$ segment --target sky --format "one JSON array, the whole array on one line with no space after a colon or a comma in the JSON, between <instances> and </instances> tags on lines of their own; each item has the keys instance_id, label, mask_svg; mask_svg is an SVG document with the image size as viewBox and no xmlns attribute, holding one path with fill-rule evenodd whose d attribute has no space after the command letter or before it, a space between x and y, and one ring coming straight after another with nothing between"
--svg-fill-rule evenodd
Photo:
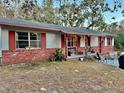
<instances>
[{"instance_id":1,"label":"sky","mask_svg":"<svg viewBox=\"0 0 124 93\"><path fill-rule=\"evenodd\" d=\"M121 12L124 8L124 0L118 0L121 1L122 5L122 9L120 9L116 12L112 13L108 12L104 14L104 19L107 24L110 24L114 22L121 22L119 21L124 20L124 16L122 16ZM115 0L107 0L107 4L108 2L110 6L113 7L113 1ZM41 4L42 0L38 0L38 3ZM115 17L117 19L114 20L110 18ZM57 6L57 2L56 4L53 5Z\"/></svg>"}]
</instances>

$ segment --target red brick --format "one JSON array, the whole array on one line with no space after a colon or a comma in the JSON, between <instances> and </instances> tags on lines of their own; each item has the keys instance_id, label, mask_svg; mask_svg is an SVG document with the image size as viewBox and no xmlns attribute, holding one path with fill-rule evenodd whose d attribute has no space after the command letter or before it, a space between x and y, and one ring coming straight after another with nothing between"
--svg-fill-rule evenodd
<instances>
[{"instance_id":1,"label":"red brick","mask_svg":"<svg viewBox=\"0 0 124 93\"><path fill-rule=\"evenodd\" d=\"M10 64L24 62L28 62L41 61L45 61L50 59L50 57L54 55L56 49L52 49L54 48L50 49L37 49L25 50L27 49L22 50L10 51L2 51L2 58L3 56L2 64Z\"/></svg>"},{"instance_id":2,"label":"red brick","mask_svg":"<svg viewBox=\"0 0 124 93\"><path fill-rule=\"evenodd\" d=\"M2 55L3 61L2 59L2 64L10 64L24 62L31 62L42 61L46 61L50 59L54 54L56 50L55 48L52 48L48 49L28 49L30 50L26 49L28 50L24 49L22 50L8 51L2 51ZM112 51L113 51L113 46L106 46L102 47L102 53L103 55L108 53ZM86 50L86 48L84 47L79 47L76 49L80 52L85 52ZM97 51L98 53L99 49L98 47L92 47L93 51L94 49L96 53ZM67 54L64 52L66 52L65 49L63 49L63 53Z\"/></svg>"},{"instance_id":3,"label":"red brick","mask_svg":"<svg viewBox=\"0 0 124 93\"><path fill-rule=\"evenodd\" d=\"M103 48L102 46L101 54L106 55L104 54L108 54L108 53L113 51L114 47L113 49L113 46L104 46ZM86 50L86 48L84 47L79 47L77 48L78 52L85 52ZM95 52L99 52L99 48L97 47L91 47L91 50L92 48Z\"/></svg>"}]
</instances>

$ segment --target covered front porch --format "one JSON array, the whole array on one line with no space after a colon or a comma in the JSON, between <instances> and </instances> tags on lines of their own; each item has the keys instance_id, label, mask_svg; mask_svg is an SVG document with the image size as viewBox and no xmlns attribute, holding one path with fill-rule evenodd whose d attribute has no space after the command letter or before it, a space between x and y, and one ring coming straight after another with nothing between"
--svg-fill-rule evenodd
<instances>
[{"instance_id":1,"label":"covered front porch","mask_svg":"<svg viewBox=\"0 0 124 93\"><path fill-rule=\"evenodd\" d=\"M62 35L63 37L63 48L65 52L65 54L67 57L67 59L74 58L79 58L87 56L92 56L96 54L96 52L102 53L100 52L102 52L102 48L105 44L105 37L101 36L89 35L84 35L68 34L64 34Z\"/></svg>"}]
</instances>

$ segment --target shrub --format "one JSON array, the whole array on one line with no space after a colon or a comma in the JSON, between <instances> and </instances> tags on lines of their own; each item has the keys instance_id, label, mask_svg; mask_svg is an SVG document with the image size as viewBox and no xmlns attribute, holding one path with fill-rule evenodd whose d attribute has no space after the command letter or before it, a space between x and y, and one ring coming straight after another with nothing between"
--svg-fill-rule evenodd
<instances>
[{"instance_id":1,"label":"shrub","mask_svg":"<svg viewBox=\"0 0 124 93\"><path fill-rule=\"evenodd\" d=\"M64 61L62 60L66 61L66 56L64 55L62 50L61 49L57 49L55 53L55 61Z\"/></svg>"},{"instance_id":2,"label":"shrub","mask_svg":"<svg viewBox=\"0 0 124 93\"><path fill-rule=\"evenodd\" d=\"M119 50L124 50L124 32L118 32L116 37L115 38L115 48Z\"/></svg>"}]
</instances>

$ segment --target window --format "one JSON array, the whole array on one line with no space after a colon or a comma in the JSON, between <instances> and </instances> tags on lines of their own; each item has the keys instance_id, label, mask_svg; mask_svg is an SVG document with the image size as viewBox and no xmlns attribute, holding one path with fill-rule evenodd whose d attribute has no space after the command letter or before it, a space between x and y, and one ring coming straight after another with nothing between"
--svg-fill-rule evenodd
<instances>
[{"instance_id":1,"label":"window","mask_svg":"<svg viewBox=\"0 0 124 93\"><path fill-rule=\"evenodd\" d=\"M105 37L103 37L102 36L101 41L102 46L105 46Z\"/></svg>"},{"instance_id":2,"label":"window","mask_svg":"<svg viewBox=\"0 0 124 93\"><path fill-rule=\"evenodd\" d=\"M77 38L75 37L68 37L68 47L76 47L77 42Z\"/></svg>"},{"instance_id":3,"label":"window","mask_svg":"<svg viewBox=\"0 0 124 93\"><path fill-rule=\"evenodd\" d=\"M109 47L112 43L112 39L113 38L109 37L107 39L107 44Z\"/></svg>"},{"instance_id":4,"label":"window","mask_svg":"<svg viewBox=\"0 0 124 93\"><path fill-rule=\"evenodd\" d=\"M19 48L24 48L28 46L28 32L17 32L16 37L16 47Z\"/></svg>"},{"instance_id":5,"label":"window","mask_svg":"<svg viewBox=\"0 0 124 93\"><path fill-rule=\"evenodd\" d=\"M30 47L41 47L41 34L35 33L30 33Z\"/></svg>"},{"instance_id":6,"label":"window","mask_svg":"<svg viewBox=\"0 0 124 93\"><path fill-rule=\"evenodd\" d=\"M26 32L17 32L16 35L16 47L18 48L22 48L31 47L36 48L41 47L41 34L40 33Z\"/></svg>"}]
</instances>

